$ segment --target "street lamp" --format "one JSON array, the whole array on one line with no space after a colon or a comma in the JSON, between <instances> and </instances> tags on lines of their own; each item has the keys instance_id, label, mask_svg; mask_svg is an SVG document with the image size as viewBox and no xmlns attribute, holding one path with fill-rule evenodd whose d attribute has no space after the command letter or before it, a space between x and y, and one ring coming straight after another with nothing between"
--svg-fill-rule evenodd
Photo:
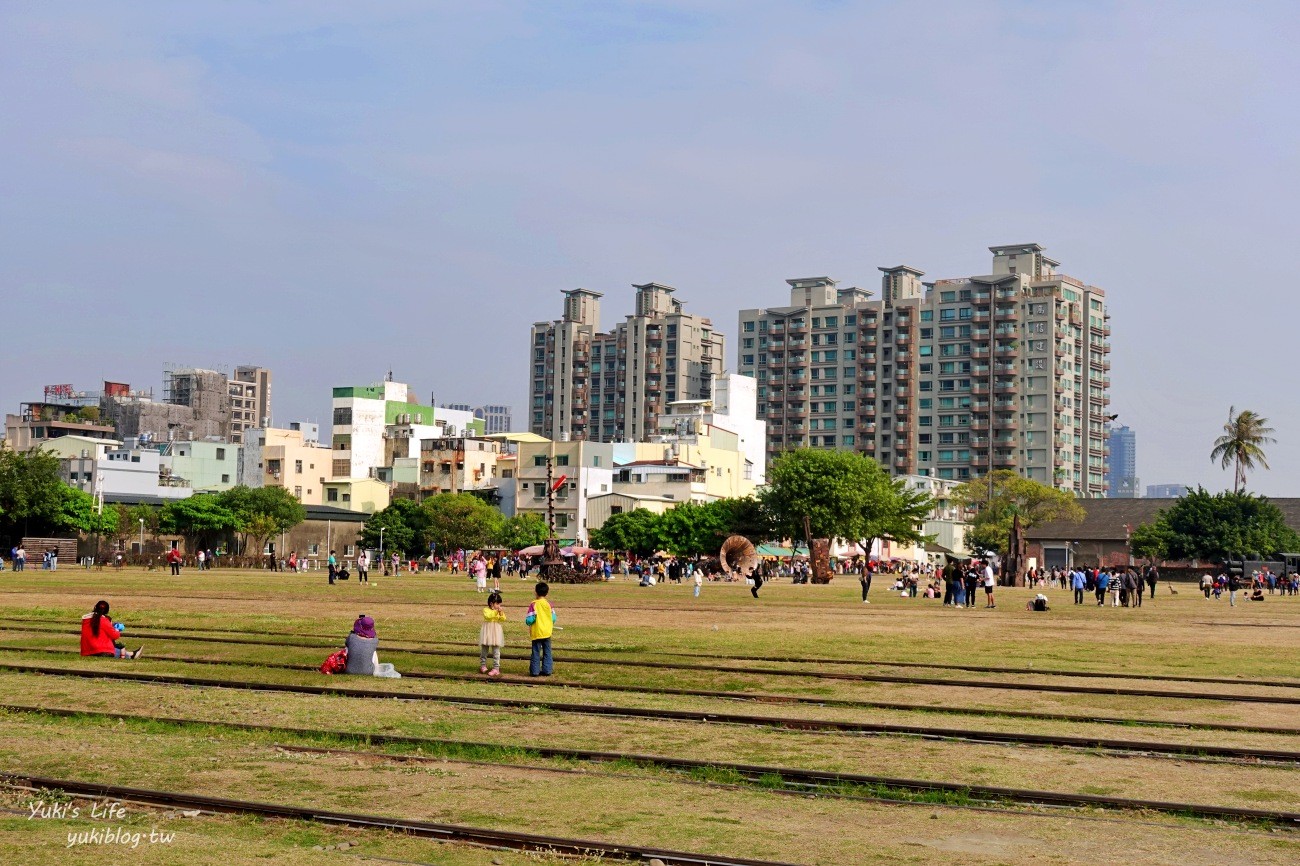
<instances>
[{"instance_id":1,"label":"street lamp","mask_svg":"<svg viewBox=\"0 0 1300 866\"><path fill-rule=\"evenodd\" d=\"M378 565L382 565L384 561L383 546L383 538L385 527L380 527L379 544L379 552L378 556L380 561Z\"/></svg>"},{"instance_id":2,"label":"street lamp","mask_svg":"<svg viewBox=\"0 0 1300 866\"><path fill-rule=\"evenodd\" d=\"M140 532L140 553L143 558L144 555L144 526L145 522L143 518L139 518Z\"/></svg>"}]
</instances>

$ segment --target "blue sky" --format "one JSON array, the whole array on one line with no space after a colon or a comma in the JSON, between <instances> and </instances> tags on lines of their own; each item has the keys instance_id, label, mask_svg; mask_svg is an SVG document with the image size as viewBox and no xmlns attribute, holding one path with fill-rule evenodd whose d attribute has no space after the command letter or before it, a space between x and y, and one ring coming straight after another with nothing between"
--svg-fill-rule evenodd
<instances>
[{"instance_id":1,"label":"blue sky","mask_svg":"<svg viewBox=\"0 0 1300 866\"><path fill-rule=\"evenodd\" d=\"M558 316L561 289L583 286L604 292L606 325L631 311L631 283L661 281L733 338L737 309L783 302L786 277L824 274L875 290L878 266L911 263L938 279L987 271L987 245L1039 241L1073 275L1107 289L1113 315L1113 409L1137 431L1141 482L1231 483L1207 456L1231 404L1272 418L1280 439L1252 487L1278 496L1300 490L1292 333L1300 255L1290 212L1297 197L1296 44L1300 6L1263 3L526 3L6 3L0 10L0 294L7 323L0 366L0 401L7 412L61 381L92 389L104 377L157 388L164 362L210 366L257 362L275 370L275 420L326 419L331 385L375 382L388 370L442 401L509 402L523 415L528 324Z\"/></svg>"}]
</instances>

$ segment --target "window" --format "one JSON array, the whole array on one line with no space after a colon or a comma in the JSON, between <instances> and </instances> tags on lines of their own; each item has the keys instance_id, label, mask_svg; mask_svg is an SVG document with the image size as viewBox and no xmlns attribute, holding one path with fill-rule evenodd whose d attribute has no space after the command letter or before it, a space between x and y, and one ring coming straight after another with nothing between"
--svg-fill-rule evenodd
<instances>
[{"instance_id":1,"label":"window","mask_svg":"<svg viewBox=\"0 0 1300 866\"><path fill-rule=\"evenodd\" d=\"M925 322L933 322L933 310L926 309L920 311L920 321Z\"/></svg>"},{"instance_id":2,"label":"window","mask_svg":"<svg viewBox=\"0 0 1300 866\"><path fill-rule=\"evenodd\" d=\"M326 500L329 502L337 502L339 497L339 491L335 488L326 489Z\"/></svg>"},{"instance_id":3,"label":"window","mask_svg":"<svg viewBox=\"0 0 1300 866\"><path fill-rule=\"evenodd\" d=\"M755 330L755 323L752 321L747 321L743 323L743 331L747 333L753 333Z\"/></svg>"},{"instance_id":4,"label":"window","mask_svg":"<svg viewBox=\"0 0 1300 866\"><path fill-rule=\"evenodd\" d=\"M955 321L957 317L957 312L955 308L945 308L940 310L940 321Z\"/></svg>"},{"instance_id":5,"label":"window","mask_svg":"<svg viewBox=\"0 0 1300 866\"><path fill-rule=\"evenodd\" d=\"M940 295L940 301L943 303L951 303L957 301L957 293L954 291L943 291Z\"/></svg>"},{"instance_id":6,"label":"window","mask_svg":"<svg viewBox=\"0 0 1300 866\"><path fill-rule=\"evenodd\" d=\"M333 411L333 424L345 426L352 424L352 410L349 406L345 408L335 408Z\"/></svg>"},{"instance_id":7,"label":"window","mask_svg":"<svg viewBox=\"0 0 1300 866\"><path fill-rule=\"evenodd\" d=\"M302 460L295 460L295 473L300 474L303 472L303 464Z\"/></svg>"},{"instance_id":8,"label":"window","mask_svg":"<svg viewBox=\"0 0 1300 866\"><path fill-rule=\"evenodd\" d=\"M222 448L216 448L216 460L225 460L226 454L226 449Z\"/></svg>"},{"instance_id":9,"label":"window","mask_svg":"<svg viewBox=\"0 0 1300 866\"><path fill-rule=\"evenodd\" d=\"M533 465L536 467L542 467L546 465L546 455L534 455L533 461L534 461Z\"/></svg>"},{"instance_id":10,"label":"window","mask_svg":"<svg viewBox=\"0 0 1300 866\"><path fill-rule=\"evenodd\" d=\"M230 479L229 474L223 474L221 477L221 483L229 483Z\"/></svg>"}]
</instances>

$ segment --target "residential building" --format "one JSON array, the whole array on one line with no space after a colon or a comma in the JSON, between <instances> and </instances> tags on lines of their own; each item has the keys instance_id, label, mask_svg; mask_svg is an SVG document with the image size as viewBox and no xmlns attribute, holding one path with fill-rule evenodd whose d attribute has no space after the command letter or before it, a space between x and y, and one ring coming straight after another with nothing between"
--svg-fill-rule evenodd
<instances>
[{"instance_id":1,"label":"residential building","mask_svg":"<svg viewBox=\"0 0 1300 866\"><path fill-rule=\"evenodd\" d=\"M712 398L696 400L680 400L669 404L667 411L658 418L658 438L691 441L706 433L711 428L730 432L736 436L736 446L748 462L746 478L759 486L765 483L766 447L766 422L757 417L757 385L754 378L732 374L715 379Z\"/></svg>"},{"instance_id":2,"label":"residential building","mask_svg":"<svg viewBox=\"0 0 1300 866\"><path fill-rule=\"evenodd\" d=\"M515 474L515 514L534 513L547 517L547 457L552 461L551 480L557 487L554 500L555 530L558 538L583 543L588 541L588 504L591 497L612 492L614 481L614 448L613 444L582 441L557 442L544 440L538 441L517 441L517 467Z\"/></svg>"},{"instance_id":3,"label":"residential building","mask_svg":"<svg viewBox=\"0 0 1300 866\"><path fill-rule=\"evenodd\" d=\"M708 425L697 432L690 432L682 436L662 436L650 443L615 443L612 448L616 469L614 491L639 495L662 496L671 500L701 503L726 498L742 498L754 495L757 484L753 465L740 449L737 434Z\"/></svg>"},{"instance_id":4,"label":"residential building","mask_svg":"<svg viewBox=\"0 0 1300 866\"><path fill-rule=\"evenodd\" d=\"M1189 493L1189 486L1180 484L1160 484L1156 485L1147 485L1146 490L1146 498L1155 499L1174 499L1183 497Z\"/></svg>"},{"instance_id":5,"label":"residential building","mask_svg":"<svg viewBox=\"0 0 1300 866\"><path fill-rule=\"evenodd\" d=\"M205 441L175 441L161 444L160 449L163 467L169 469L173 479L184 480L194 492L220 492L238 485L241 446L233 443Z\"/></svg>"},{"instance_id":6,"label":"residential building","mask_svg":"<svg viewBox=\"0 0 1300 866\"><path fill-rule=\"evenodd\" d=\"M289 429L275 428L251 429L245 431L244 442L239 456L238 473L239 483L252 487L284 487L306 506L324 504L324 485L330 473L332 457L331 449L315 441L319 434L316 425L291 424Z\"/></svg>"},{"instance_id":7,"label":"residential building","mask_svg":"<svg viewBox=\"0 0 1300 866\"><path fill-rule=\"evenodd\" d=\"M231 400L230 438L232 442L241 442L246 429L271 427L271 370L254 366L237 366L228 384Z\"/></svg>"},{"instance_id":8,"label":"residential building","mask_svg":"<svg viewBox=\"0 0 1300 866\"><path fill-rule=\"evenodd\" d=\"M194 492L187 479L173 476L171 467L165 464L159 448L130 438L118 446L105 449L100 456L87 452L81 452L86 455L66 458L61 461L61 473L63 480L71 486L89 493L111 499L122 496L143 496L166 500L187 498Z\"/></svg>"},{"instance_id":9,"label":"residential building","mask_svg":"<svg viewBox=\"0 0 1300 866\"><path fill-rule=\"evenodd\" d=\"M52 440L67 436L107 440L116 439L113 426L97 422L98 412L97 407L86 407L63 403L46 401L21 404L19 414L6 414L5 439L8 448L17 451L24 451L43 446Z\"/></svg>"},{"instance_id":10,"label":"residential building","mask_svg":"<svg viewBox=\"0 0 1300 866\"><path fill-rule=\"evenodd\" d=\"M709 319L684 312L683 303L672 296L676 289L656 283L635 285L635 312L609 332L600 332L600 293L584 289L566 290L561 320L535 323L532 329L529 388L529 430L557 440L642 441L657 431L657 419L672 401L710 398L713 378L722 373L724 341Z\"/></svg>"},{"instance_id":11,"label":"residential building","mask_svg":"<svg viewBox=\"0 0 1300 866\"><path fill-rule=\"evenodd\" d=\"M992 274L922 283L923 272L908 266L883 268L881 298L859 288L841 288L829 277L789 279L790 305L740 311L739 373L756 378L759 414L768 421L768 458L795 447L841 448L868 454L896 475L914 474L961 481L1003 468L1088 498L1105 495L1111 328L1103 290L1056 271L1058 264L1037 244L992 247Z\"/></svg>"},{"instance_id":12,"label":"residential building","mask_svg":"<svg viewBox=\"0 0 1300 866\"><path fill-rule=\"evenodd\" d=\"M512 412L510 406L500 405L487 405L474 407L466 403L443 404L443 408L472 413L473 417L484 422L484 433L488 435L511 432L512 426Z\"/></svg>"},{"instance_id":13,"label":"residential building","mask_svg":"<svg viewBox=\"0 0 1300 866\"><path fill-rule=\"evenodd\" d=\"M592 495L588 502L587 516L588 532L601 528L612 515L640 509L649 511L655 514L662 514L679 504L681 500L676 500L661 496L620 492Z\"/></svg>"},{"instance_id":14,"label":"residential building","mask_svg":"<svg viewBox=\"0 0 1300 866\"><path fill-rule=\"evenodd\" d=\"M1108 498L1136 498L1140 495L1139 480L1136 474L1136 433L1126 425L1111 425L1108 432L1108 441L1110 452L1108 468Z\"/></svg>"},{"instance_id":15,"label":"residential building","mask_svg":"<svg viewBox=\"0 0 1300 866\"><path fill-rule=\"evenodd\" d=\"M498 460L502 451L502 441L495 439L464 437L431 438L419 441L420 451L419 487L421 498L438 494L494 490L498 484Z\"/></svg>"},{"instance_id":16,"label":"residential building","mask_svg":"<svg viewBox=\"0 0 1300 866\"><path fill-rule=\"evenodd\" d=\"M324 481L324 504L349 510L370 514L384 509L390 504L391 492L388 484L376 478L337 478Z\"/></svg>"},{"instance_id":17,"label":"residential building","mask_svg":"<svg viewBox=\"0 0 1300 866\"><path fill-rule=\"evenodd\" d=\"M333 479L379 477L392 466L394 458L405 458L407 472L418 472L418 461L420 440L459 435L481 435L483 422L475 420L472 413L417 404L413 388L390 380L367 386L334 388L331 446L334 453L329 477ZM416 483L419 478L412 474L408 482Z\"/></svg>"},{"instance_id":18,"label":"residential building","mask_svg":"<svg viewBox=\"0 0 1300 866\"><path fill-rule=\"evenodd\" d=\"M189 408L192 412L186 438L203 439L207 438L228 439L231 434L231 398L229 380L224 372L188 367L168 367L163 370L164 388L164 402Z\"/></svg>"}]
</instances>

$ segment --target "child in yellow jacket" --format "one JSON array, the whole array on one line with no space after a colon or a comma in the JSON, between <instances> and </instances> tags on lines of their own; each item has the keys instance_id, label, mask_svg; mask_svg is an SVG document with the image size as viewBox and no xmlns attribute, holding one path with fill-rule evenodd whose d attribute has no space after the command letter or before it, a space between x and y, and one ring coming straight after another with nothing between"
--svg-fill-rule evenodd
<instances>
[{"instance_id":1,"label":"child in yellow jacket","mask_svg":"<svg viewBox=\"0 0 1300 866\"><path fill-rule=\"evenodd\" d=\"M480 631L480 673L486 673L492 677L500 676L500 665L501 649L504 644L503 624L506 620L506 616L501 609L503 600L500 592L492 592L483 611L484 622ZM487 665L488 650L492 650L493 666L489 673Z\"/></svg>"},{"instance_id":2,"label":"child in yellow jacket","mask_svg":"<svg viewBox=\"0 0 1300 866\"><path fill-rule=\"evenodd\" d=\"M537 582L535 589L536 596L534 602L530 605L524 622L529 626L532 644L530 664L530 676L550 676L553 671L553 664L551 648L551 638L556 620L556 615L548 600L549 587L546 582Z\"/></svg>"}]
</instances>

